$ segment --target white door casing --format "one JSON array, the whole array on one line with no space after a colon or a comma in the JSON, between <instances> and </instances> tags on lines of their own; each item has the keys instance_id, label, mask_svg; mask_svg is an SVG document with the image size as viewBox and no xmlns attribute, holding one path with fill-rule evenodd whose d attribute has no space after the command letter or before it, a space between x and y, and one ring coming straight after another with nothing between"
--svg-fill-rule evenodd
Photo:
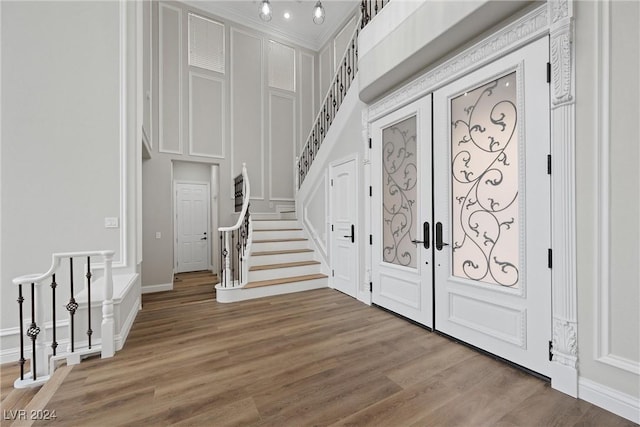
<instances>
[{"instance_id":1,"label":"white door casing","mask_svg":"<svg viewBox=\"0 0 640 427\"><path fill-rule=\"evenodd\" d=\"M175 241L176 263L176 272L185 272L207 270L210 266L209 248L210 244L210 232L209 228L210 218L209 183L175 182L175 215L176 225L175 229L176 235Z\"/></svg>"},{"instance_id":2,"label":"white door casing","mask_svg":"<svg viewBox=\"0 0 640 427\"><path fill-rule=\"evenodd\" d=\"M547 156L550 152L550 120L549 89L545 71L549 53L546 36L473 72L434 92L434 219L437 228L442 222L442 234L434 229L434 238L449 244L443 247L435 243L435 329L539 373L550 376L549 343L551 336L551 271L548 264L548 250L551 246L550 207L550 177L547 173Z\"/></svg>"},{"instance_id":3,"label":"white door casing","mask_svg":"<svg viewBox=\"0 0 640 427\"><path fill-rule=\"evenodd\" d=\"M433 327L432 270L432 253L430 242L432 207L431 148L431 95L422 98L375 121L371 127L372 146L371 161L372 205L371 211L372 239L372 302L428 327Z\"/></svg>"},{"instance_id":4,"label":"white door casing","mask_svg":"<svg viewBox=\"0 0 640 427\"><path fill-rule=\"evenodd\" d=\"M332 287L357 299L358 277L358 254L359 230L357 226L357 191L358 187L357 170L358 161L356 157L335 162L330 165L330 207L332 231L331 236L331 263L332 275L331 279Z\"/></svg>"}]
</instances>

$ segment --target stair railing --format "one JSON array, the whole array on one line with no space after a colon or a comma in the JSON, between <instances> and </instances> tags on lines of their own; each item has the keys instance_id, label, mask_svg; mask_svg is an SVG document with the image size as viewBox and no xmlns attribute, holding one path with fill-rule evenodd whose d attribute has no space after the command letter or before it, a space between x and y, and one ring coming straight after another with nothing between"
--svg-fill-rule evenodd
<instances>
[{"instance_id":1,"label":"stair railing","mask_svg":"<svg viewBox=\"0 0 640 427\"><path fill-rule=\"evenodd\" d=\"M341 60L318 113L297 162L298 188L300 188L312 165L331 125L353 81L358 70L358 47L357 39L361 26L362 16L357 24L351 37L346 51Z\"/></svg>"},{"instance_id":2,"label":"stair railing","mask_svg":"<svg viewBox=\"0 0 640 427\"><path fill-rule=\"evenodd\" d=\"M247 282L249 265L248 260L252 238L252 223L250 213L250 185L245 163L243 163L242 172L234 181L235 196L236 200L242 199L242 205L238 219L234 225L230 227L219 227L220 251L220 281L219 286L226 288L243 286Z\"/></svg>"},{"instance_id":3,"label":"stair railing","mask_svg":"<svg viewBox=\"0 0 640 427\"><path fill-rule=\"evenodd\" d=\"M112 267L114 252L109 250L97 251L58 253L53 254L51 267L46 273L21 276L13 279L13 284L18 286L20 345L20 376L14 383L14 388L23 388L41 385L49 379L55 368L55 360L67 358L67 364L79 363L81 356L100 352L102 358L113 357L115 350L115 330L114 323ZM93 328L91 321L91 300L92 280L91 261L92 257L101 257L104 262L104 297L102 304L101 344L97 346L92 342ZM60 284L56 280L56 273L60 271L64 259L68 261L70 299L64 307L69 314L68 346L66 351L58 351L57 321L57 311L56 290ZM85 327L76 324L75 314L80 304L75 298L77 289L74 285L74 257L86 260L84 276L86 286L87 308L86 342L76 344L75 327ZM51 305L49 312L45 306L45 289L48 284L51 289ZM51 318L52 326L52 341L47 341L46 320ZM25 302L27 305L30 316L25 333ZM31 340L29 355L25 352L27 345L24 340ZM30 372L25 373L25 362L30 360Z\"/></svg>"},{"instance_id":4,"label":"stair railing","mask_svg":"<svg viewBox=\"0 0 640 427\"><path fill-rule=\"evenodd\" d=\"M364 28L382 9L391 0L362 0L360 9L362 18L361 21L361 28Z\"/></svg>"}]
</instances>

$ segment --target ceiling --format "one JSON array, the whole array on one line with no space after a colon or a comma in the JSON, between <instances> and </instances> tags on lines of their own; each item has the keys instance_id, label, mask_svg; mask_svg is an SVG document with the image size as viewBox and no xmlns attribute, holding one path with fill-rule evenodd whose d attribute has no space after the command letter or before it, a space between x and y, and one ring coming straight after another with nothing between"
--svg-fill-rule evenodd
<instances>
[{"instance_id":1,"label":"ceiling","mask_svg":"<svg viewBox=\"0 0 640 427\"><path fill-rule=\"evenodd\" d=\"M324 23L320 25L314 24L312 20L313 8L317 0L271 0L273 13L271 21L267 22L262 21L258 15L261 0L188 0L183 3L225 19L230 20L280 38L284 38L301 46L317 51L325 44L333 33L337 31L356 10L360 3L360 0L322 0L326 17ZM289 20L283 17L284 12L289 12L291 16Z\"/></svg>"}]
</instances>

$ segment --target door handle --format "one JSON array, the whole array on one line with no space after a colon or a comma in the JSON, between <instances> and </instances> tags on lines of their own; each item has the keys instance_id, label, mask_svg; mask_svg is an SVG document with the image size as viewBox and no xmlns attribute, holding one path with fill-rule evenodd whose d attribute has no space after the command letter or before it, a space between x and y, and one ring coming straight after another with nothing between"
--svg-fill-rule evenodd
<instances>
[{"instance_id":1,"label":"door handle","mask_svg":"<svg viewBox=\"0 0 640 427\"><path fill-rule=\"evenodd\" d=\"M351 228L351 234L350 236L348 235L343 236L343 237L348 238L350 238L352 243L356 242L355 241L354 229L354 225L352 223Z\"/></svg>"},{"instance_id":2,"label":"door handle","mask_svg":"<svg viewBox=\"0 0 640 427\"><path fill-rule=\"evenodd\" d=\"M201 240L207 240L207 237L206 236L200 239Z\"/></svg>"},{"instance_id":3,"label":"door handle","mask_svg":"<svg viewBox=\"0 0 640 427\"><path fill-rule=\"evenodd\" d=\"M441 221L436 223L435 238L435 246L438 251L442 250L444 246L448 246L449 244L442 241L442 225Z\"/></svg>"},{"instance_id":4,"label":"door handle","mask_svg":"<svg viewBox=\"0 0 640 427\"><path fill-rule=\"evenodd\" d=\"M429 249L430 245L430 227L429 222L424 222L423 225L423 236L424 240L423 241L417 240L411 240L411 242L415 244L422 243L425 249Z\"/></svg>"}]
</instances>

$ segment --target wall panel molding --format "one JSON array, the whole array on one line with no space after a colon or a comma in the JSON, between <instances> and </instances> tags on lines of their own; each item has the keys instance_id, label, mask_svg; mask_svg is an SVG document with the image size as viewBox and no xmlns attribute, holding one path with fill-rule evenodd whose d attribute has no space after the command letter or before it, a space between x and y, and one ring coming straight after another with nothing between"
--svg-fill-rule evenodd
<instances>
[{"instance_id":1,"label":"wall panel molding","mask_svg":"<svg viewBox=\"0 0 640 427\"><path fill-rule=\"evenodd\" d=\"M225 84L224 80L216 77L190 70L189 75L189 155L220 159L225 159L225 125L226 121L225 106ZM219 129L219 146L212 146L212 150L208 153L197 150L194 146L197 141L194 141L194 108L193 101L195 92L193 88L195 79L207 80L215 83L219 85L221 95L219 101L220 118ZM208 141L213 143L214 141Z\"/></svg>"},{"instance_id":2,"label":"wall panel molding","mask_svg":"<svg viewBox=\"0 0 640 427\"><path fill-rule=\"evenodd\" d=\"M321 237L322 231L317 228L309 218L309 205L311 205L312 201L320 197L324 200L324 204L325 208L324 215L325 220L323 224L326 229L328 222L328 196L329 196L327 175L328 173L328 167L327 169L316 182L313 188L309 191L308 195L302 202L303 225L305 226L311 236L314 243L325 263L328 258L327 241L323 241Z\"/></svg>"},{"instance_id":3,"label":"wall panel molding","mask_svg":"<svg viewBox=\"0 0 640 427\"><path fill-rule=\"evenodd\" d=\"M598 151L597 155L598 163L597 227L598 231L598 242L596 294L595 320L596 340L596 357L599 362L640 376L640 363L614 354L611 349L611 269L610 260L611 246L610 225L611 221L610 214L611 203L610 190L611 183L610 174L610 135L611 75L610 69L611 59L611 7L609 1L602 1L598 3L597 52L597 62L598 66L596 81L598 85L596 90L597 98L595 103L597 112L595 123L598 128L597 137Z\"/></svg>"},{"instance_id":4,"label":"wall panel molding","mask_svg":"<svg viewBox=\"0 0 640 427\"><path fill-rule=\"evenodd\" d=\"M173 154L182 154L183 150L183 121L182 60L183 56L182 13L182 9L177 8L164 3L159 3L159 65L158 69L159 77L158 111L159 119L159 152ZM177 140L177 148L168 146L165 126L167 119L164 114L165 100L165 93L164 87L165 83L164 62L165 29L164 20L166 13L175 13L177 16L177 35L174 35L178 42L177 51L178 65L177 88Z\"/></svg>"},{"instance_id":5,"label":"wall panel molding","mask_svg":"<svg viewBox=\"0 0 640 427\"><path fill-rule=\"evenodd\" d=\"M265 173L264 160L265 156L264 117L264 95L265 89L264 52L264 42L263 38L254 34L232 27L230 29L230 87L230 130L231 150L230 181L232 184L234 179L240 172L240 165L236 167L237 133L234 127L235 120L236 96L235 89L237 64L236 66L234 55L237 51L235 47L237 35L252 38L259 41L260 49L259 67L260 77L260 89L259 104L260 108L259 127L259 137L260 157L262 160L260 167L260 183L251 182L252 194L250 200L265 200ZM249 174L253 174L250 169L253 165L247 164ZM230 193L232 200L234 192L232 190ZM259 126L256 122L253 126Z\"/></svg>"},{"instance_id":6,"label":"wall panel molding","mask_svg":"<svg viewBox=\"0 0 640 427\"><path fill-rule=\"evenodd\" d=\"M291 109L295 116L296 106L296 100L294 96L271 90L269 93L269 115L268 126L269 148L268 152L269 172L269 200L276 201L295 201L294 194L295 183L293 174L295 158L293 154L295 151L295 143L296 127L292 117L291 124L291 162L289 162L291 173L291 179L292 189L291 196L283 195L275 195L274 190L273 181L274 169L283 168L287 168L287 162L276 161L274 165L274 157L273 153L274 149L274 125L273 120L274 116L273 101L274 98L279 98L287 100L291 102Z\"/></svg>"}]
</instances>

